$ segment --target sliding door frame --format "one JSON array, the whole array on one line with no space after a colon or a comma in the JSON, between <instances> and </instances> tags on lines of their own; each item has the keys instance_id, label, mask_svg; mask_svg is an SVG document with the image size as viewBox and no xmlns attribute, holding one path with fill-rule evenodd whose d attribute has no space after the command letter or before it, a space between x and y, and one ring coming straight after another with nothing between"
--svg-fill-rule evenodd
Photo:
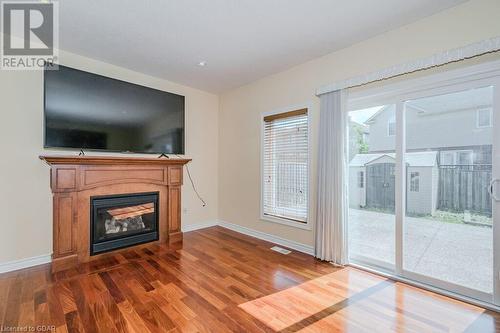
<instances>
[{"instance_id":1,"label":"sliding door frame","mask_svg":"<svg viewBox=\"0 0 500 333\"><path fill-rule=\"evenodd\" d=\"M395 222L395 259L394 276L427 285L449 293L461 295L500 307L500 203L492 200L492 214L493 224L492 228L493 256L493 289L491 294L434 278L409 271L404 270L403 262L405 217L406 213L406 186L407 188L405 161L406 147L406 117L405 102L410 100L462 91L470 89L493 86L493 113L492 126L500 128L500 61L496 61L417 78L349 94L348 110L357 110L374 106L391 104L396 105L396 136L395 149L396 153ZM493 130L492 173L492 179L500 179L500 130ZM500 183L497 183L497 189L500 194ZM363 266L364 262L353 262Z\"/></svg>"},{"instance_id":2,"label":"sliding door frame","mask_svg":"<svg viewBox=\"0 0 500 333\"><path fill-rule=\"evenodd\" d=\"M407 101L412 100L436 96L451 94L473 89L477 89L492 86L494 92L500 89L500 82L499 78L489 78L483 79L475 78L475 79L449 85L437 84L431 88L424 90L420 90L402 95L397 103L402 104L401 109L402 114L400 118L401 123L397 124L397 130L400 130L401 134L398 138L403 141L401 145L402 150L397 150L396 154L399 160L404 160L406 152L405 145L406 137L404 132L406 128L406 109L404 105ZM476 299L490 303L494 303L495 297L499 291L495 287L495 279L496 275L499 270L495 263L496 254L492 246L493 255L492 268L493 289L491 294L481 291L414 272L405 270L403 264L403 257L404 255L402 247L396 250L396 258L399 255L401 266L397 266L398 274L406 278L434 286ZM404 243L405 214L404 203L404 199L401 213L397 217L397 223L403 223L400 227L400 233L396 234L396 238L400 239L400 243ZM494 237L494 233L497 227L499 219L498 210L495 203L492 199L492 218L493 222L491 243L495 247ZM406 174L405 169L401 167L396 169L397 174L404 180L401 185L402 191L402 198L406 198L407 184L404 178ZM493 104L492 132L496 134L495 126L499 127L496 116L499 111ZM492 179L498 178L498 169L497 164L493 158L491 163L497 169L492 171ZM495 140L493 134L492 139L492 145L495 152L499 149L500 142Z\"/></svg>"},{"instance_id":3,"label":"sliding door frame","mask_svg":"<svg viewBox=\"0 0 500 333\"><path fill-rule=\"evenodd\" d=\"M494 199L492 200L493 218L493 247L494 255L493 259L494 263L494 269L493 274L494 284L493 303L498 306L500 306L500 203ZM498 161L498 163L492 163L492 175L493 179L500 179L500 130L493 130L493 142L492 161ZM497 86L495 86L493 100L493 116L492 122L493 126L500 127L500 77L496 77Z\"/></svg>"},{"instance_id":4,"label":"sliding door frame","mask_svg":"<svg viewBox=\"0 0 500 333\"><path fill-rule=\"evenodd\" d=\"M396 203L395 212L396 217L395 220L396 223L395 228L395 274L399 276L403 276L403 237L399 237L404 234L404 217L406 209L406 177L404 155L406 148L405 131L406 133L406 114L403 100L397 100L395 104L396 106L396 155L395 153L396 161L395 174L396 172L395 199Z\"/></svg>"}]
</instances>

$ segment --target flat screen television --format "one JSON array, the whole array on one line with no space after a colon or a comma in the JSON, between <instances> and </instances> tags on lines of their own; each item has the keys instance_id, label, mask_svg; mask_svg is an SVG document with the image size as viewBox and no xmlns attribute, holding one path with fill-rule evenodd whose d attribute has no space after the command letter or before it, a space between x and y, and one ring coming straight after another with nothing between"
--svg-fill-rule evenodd
<instances>
[{"instance_id":1,"label":"flat screen television","mask_svg":"<svg viewBox=\"0 0 500 333\"><path fill-rule=\"evenodd\" d=\"M184 135L185 97L175 94L122 81L59 65L59 70L44 70L44 119L45 129L44 147L49 148L60 148L118 152L184 154Z\"/></svg>"}]
</instances>

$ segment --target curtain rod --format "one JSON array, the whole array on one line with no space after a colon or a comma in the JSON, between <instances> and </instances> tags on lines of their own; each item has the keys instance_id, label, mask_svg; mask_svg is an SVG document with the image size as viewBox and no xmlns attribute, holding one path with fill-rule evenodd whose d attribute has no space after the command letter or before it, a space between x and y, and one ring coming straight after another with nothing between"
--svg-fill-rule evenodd
<instances>
[{"instance_id":1,"label":"curtain rod","mask_svg":"<svg viewBox=\"0 0 500 333\"><path fill-rule=\"evenodd\" d=\"M488 39L462 47L438 53L428 57L390 67L364 75L362 75L321 87L317 90L316 95L317 96L334 91L349 88L360 87L371 83L383 81L404 75L442 66L449 64L500 51L500 37Z\"/></svg>"}]
</instances>

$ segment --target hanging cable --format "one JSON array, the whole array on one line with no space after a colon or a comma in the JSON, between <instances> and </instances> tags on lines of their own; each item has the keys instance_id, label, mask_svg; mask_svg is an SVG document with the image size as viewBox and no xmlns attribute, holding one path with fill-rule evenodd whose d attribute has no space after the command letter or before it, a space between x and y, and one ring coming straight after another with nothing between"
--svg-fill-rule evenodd
<instances>
[{"instance_id":1,"label":"hanging cable","mask_svg":"<svg viewBox=\"0 0 500 333\"><path fill-rule=\"evenodd\" d=\"M197 196L200 201L202 202L204 208L206 206L206 202L205 201L201 196L198 191L192 178L188 164L185 164L186 170L193 189ZM176 154L177 157L182 158L181 156Z\"/></svg>"}]
</instances>

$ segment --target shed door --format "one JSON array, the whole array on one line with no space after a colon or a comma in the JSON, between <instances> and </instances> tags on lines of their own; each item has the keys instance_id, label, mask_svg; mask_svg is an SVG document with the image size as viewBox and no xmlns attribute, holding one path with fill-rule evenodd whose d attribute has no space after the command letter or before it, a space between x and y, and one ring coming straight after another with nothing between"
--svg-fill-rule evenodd
<instances>
[{"instance_id":1,"label":"shed door","mask_svg":"<svg viewBox=\"0 0 500 333\"><path fill-rule=\"evenodd\" d=\"M383 211L394 212L395 208L395 163L381 163L367 166L366 171L367 177L366 181L367 187L366 189L367 193L367 207L383 210Z\"/></svg>"}]
</instances>

